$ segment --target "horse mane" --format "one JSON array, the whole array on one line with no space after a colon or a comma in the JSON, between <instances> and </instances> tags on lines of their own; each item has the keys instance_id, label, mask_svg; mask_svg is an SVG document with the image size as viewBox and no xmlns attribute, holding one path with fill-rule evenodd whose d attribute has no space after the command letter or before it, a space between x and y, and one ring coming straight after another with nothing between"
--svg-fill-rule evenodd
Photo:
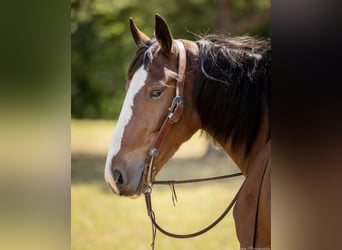
<instances>
[{"instance_id":1,"label":"horse mane","mask_svg":"<svg viewBox=\"0 0 342 250\"><path fill-rule=\"evenodd\" d=\"M245 153L248 154L260 130L263 118L270 113L271 65L271 46L269 40L260 40L247 36L231 38L214 35L210 35L196 41L199 48L199 55L195 66L197 73L195 76L193 92L193 99L196 109L199 114L204 130L212 136L216 141L227 141L230 137L233 149L240 145L245 144ZM270 127L269 125L268 137L270 137Z\"/></svg>"}]
</instances>

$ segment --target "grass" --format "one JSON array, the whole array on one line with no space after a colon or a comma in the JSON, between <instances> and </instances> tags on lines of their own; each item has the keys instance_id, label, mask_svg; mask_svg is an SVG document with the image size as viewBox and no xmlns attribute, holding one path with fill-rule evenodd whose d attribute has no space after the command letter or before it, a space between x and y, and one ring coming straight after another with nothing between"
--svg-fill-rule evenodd
<instances>
[{"instance_id":1,"label":"grass","mask_svg":"<svg viewBox=\"0 0 342 250\"><path fill-rule=\"evenodd\" d=\"M72 179L71 196L72 200L71 227L71 250L78 250L90 249L95 250L109 250L150 249L151 237L151 225L147 215L143 196L136 200L114 196L104 181L103 174L106 153L115 123L104 121L92 121L72 120L72 170ZM242 176L235 179L198 184L180 185L176 186L178 202L174 208L172 204L171 195L168 186L156 186L153 191L152 198L153 206L158 223L166 229L176 233L187 233L196 231L209 224L221 214L233 197L242 181ZM179 152L161 171L157 179L181 179L236 172L237 168L228 158L219 153L206 154L207 142L197 134L182 147ZM172 239L157 232L156 249L237 249L239 245L236 238L234 223L231 212L221 223L204 235L190 239Z\"/></svg>"}]
</instances>

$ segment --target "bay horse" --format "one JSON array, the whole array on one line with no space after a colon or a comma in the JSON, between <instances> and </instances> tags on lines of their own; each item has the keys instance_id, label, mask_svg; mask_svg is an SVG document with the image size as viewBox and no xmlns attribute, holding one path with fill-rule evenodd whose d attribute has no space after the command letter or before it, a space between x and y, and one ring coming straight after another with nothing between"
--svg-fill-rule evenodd
<instances>
[{"instance_id":1,"label":"bay horse","mask_svg":"<svg viewBox=\"0 0 342 250\"><path fill-rule=\"evenodd\" d=\"M271 62L271 46L269 40L256 39L248 36L230 37L215 35L208 35L196 41L181 39L174 39L168 24L160 15L155 16L155 36L151 38L138 29L131 17L130 20L130 29L137 48L136 54L128 70L126 89L126 94L107 156L105 168L105 179L115 194L135 198L146 192L147 184L151 184L155 177L168 160L173 156L181 144L187 140L198 130L204 131L218 143L237 165L245 177L244 183L237 196L233 214L237 235L241 248L270 248L271 242L270 210L271 138L270 116Z\"/></svg>"}]
</instances>

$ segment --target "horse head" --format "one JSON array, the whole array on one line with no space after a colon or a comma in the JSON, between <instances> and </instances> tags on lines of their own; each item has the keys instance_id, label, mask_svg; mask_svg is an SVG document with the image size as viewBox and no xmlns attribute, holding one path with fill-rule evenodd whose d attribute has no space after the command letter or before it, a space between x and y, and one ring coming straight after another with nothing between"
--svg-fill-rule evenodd
<instances>
[{"instance_id":1,"label":"horse head","mask_svg":"<svg viewBox=\"0 0 342 250\"><path fill-rule=\"evenodd\" d=\"M155 38L151 38L138 29L133 20L130 18L130 29L137 48L136 54L128 70L126 88L126 94L113 136L106 160L105 171L105 179L115 194L124 196L137 197L142 193L143 183L143 173L149 158L149 152L156 141L161 127L169 112L169 108L176 94L176 85L179 77L178 66L179 49L165 20L156 14L155 25ZM184 98L186 102L184 110L178 122L172 126L168 132L155 161L155 175L174 154L182 143L191 137L200 127L200 120L192 105L191 84L187 84L192 76L191 72L185 72ZM193 42L181 40L186 49L188 69L191 67L191 59L196 51L197 47Z\"/></svg>"}]
</instances>

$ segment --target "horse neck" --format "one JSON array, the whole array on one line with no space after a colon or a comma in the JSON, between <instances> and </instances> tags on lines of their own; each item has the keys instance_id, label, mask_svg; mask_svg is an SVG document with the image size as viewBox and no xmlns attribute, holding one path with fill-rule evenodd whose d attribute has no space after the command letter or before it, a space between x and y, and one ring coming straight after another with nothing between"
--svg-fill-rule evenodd
<instances>
[{"instance_id":1,"label":"horse neck","mask_svg":"<svg viewBox=\"0 0 342 250\"><path fill-rule=\"evenodd\" d=\"M237 145L232 146L232 135L228 138L223 139L217 138L213 133L214 131L209 127L207 131L207 126L200 122L200 129L204 130L216 140L237 165L245 176L249 174L251 166L255 158L258 154L265 146L270 136L270 126L268 104L268 95L267 91L261 95L261 106L265 112L263 112L257 134L253 141L252 145L249 149L250 144L242 142ZM194 43L186 40L185 45L186 45L190 61L190 65L195 65L197 62L199 51L198 46ZM202 121L201 112L198 110L196 111L201 118ZM213 114L206 109L206 114ZM195 84L190 78L190 82L194 85ZM200 71L197 67L197 73ZM193 89L197 88L193 85ZM197 100L191 100L194 102ZM210 106L204 105L210 108ZM191 76L194 78L194 75ZM246 155L246 151L248 152Z\"/></svg>"},{"instance_id":2,"label":"horse neck","mask_svg":"<svg viewBox=\"0 0 342 250\"><path fill-rule=\"evenodd\" d=\"M230 138L226 141L222 142L218 141L224 150L231 158L236 164L244 175L247 176L250 172L254 161L259 152L263 150L269 138L269 126L268 115L265 115L261 126L260 131L256 138L250 151L246 156L245 151L245 145L240 145L234 149L232 148Z\"/></svg>"}]
</instances>

